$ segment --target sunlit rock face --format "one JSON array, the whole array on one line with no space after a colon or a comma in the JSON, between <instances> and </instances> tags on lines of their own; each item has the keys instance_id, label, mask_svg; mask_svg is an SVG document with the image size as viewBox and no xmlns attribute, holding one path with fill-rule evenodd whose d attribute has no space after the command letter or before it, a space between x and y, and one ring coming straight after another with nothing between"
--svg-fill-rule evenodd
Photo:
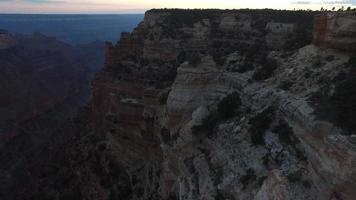
<instances>
[{"instance_id":1,"label":"sunlit rock face","mask_svg":"<svg viewBox=\"0 0 356 200\"><path fill-rule=\"evenodd\" d=\"M349 51L339 51L333 46L324 45L318 34L324 30L317 12L254 10L162 10L148 11L143 22L131 33L124 33L121 40L116 45L106 44L106 67L98 74L93 82L92 96L85 113L86 125L85 134L73 141L80 144L80 155L86 159L78 164L73 158L64 174L74 167L78 175L68 179L71 184L82 186L74 192L68 185L47 186L54 191L64 191L79 195L78 199L151 199L218 200L222 199L265 200L305 200L334 199L354 200L355 194L355 139L352 133L352 124L340 121L330 116L340 116L347 119L344 107L354 109L352 102L337 98L336 93L354 98L352 87L340 87L353 82L348 74L353 74L352 66L354 62ZM99 141L88 139L99 136Z\"/></svg>"},{"instance_id":2,"label":"sunlit rock face","mask_svg":"<svg viewBox=\"0 0 356 200\"><path fill-rule=\"evenodd\" d=\"M316 45L325 46L337 49L348 51L355 51L356 47L356 41L355 37L356 31L356 15L352 13L328 13L320 15L315 18L314 35L314 42Z\"/></svg>"}]
</instances>

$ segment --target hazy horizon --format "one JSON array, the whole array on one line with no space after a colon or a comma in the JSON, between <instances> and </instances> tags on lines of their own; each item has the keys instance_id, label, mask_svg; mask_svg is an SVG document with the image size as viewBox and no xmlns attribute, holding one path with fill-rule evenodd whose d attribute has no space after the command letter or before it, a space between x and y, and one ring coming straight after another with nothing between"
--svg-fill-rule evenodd
<instances>
[{"instance_id":1,"label":"hazy horizon","mask_svg":"<svg viewBox=\"0 0 356 200\"><path fill-rule=\"evenodd\" d=\"M98 15L94 14L90 15L76 14L65 14L67 15L59 14L0 14L0 29L4 29L12 33L28 34L39 33L52 37L72 45L85 44L97 41L110 41L114 43L120 38L120 32L131 32L143 18L143 14L128 14L106 15Z\"/></svg>"},{"instance_id":2,"label":"hazy horizon","mask_svg":"<svg viewBox=\"0 0 356 200\"><path fill-rule=\"evenodd\" d=\"M148 10L155 8L188 8L192 9L197 8L206 9L210 8L225 9L242 9L246 8L255 9L262 9L266 8L273 9L284 9L288 10L301 9L307 9L318 10L322 7L328 9L334 7L337 9L343 7L356 7L356 0L304 0L273 0L269 1L253 0L246 1L240 0L233 1L225 0L220 0L218 3L213 0L196 0L193 2L189 0L182 0L178 1L172 0L133 0L129 1L125 0L46 0L0 0L0 13L5 14L141 14Z\"/></svg>"}]
</instances>

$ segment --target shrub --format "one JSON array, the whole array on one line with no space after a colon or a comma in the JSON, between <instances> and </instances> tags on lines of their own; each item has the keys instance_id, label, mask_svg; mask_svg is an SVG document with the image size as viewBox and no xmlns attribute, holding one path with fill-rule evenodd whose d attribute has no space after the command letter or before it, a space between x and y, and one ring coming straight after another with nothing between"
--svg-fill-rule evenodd
<instances>
[{"instance_id":1,"label":"shrub","mask_svg":"<svg viewBox=\"0 0 356 200\"><path fill-rule=\"evenodd\" d=\"M303 180L302 183L305 188L311 188L312 184L310 180Z\"/></svg>"},{"instance_id":2,"label":"shrub","mask_svg":"<svg viewBox=\"0 0 356 200\"><path fill-rule=\"evenodd\" d=\"M287 122L281 120L277 126L273 128L273 132L277 133L279 137L280 142L284 143L285 144L293 144L293 145L299 142L299 141L294 135L293 129L289 126Z\"/></svg>"},{"instance_id":3,"label":"shrub","mask_svg":"<svg viewBox=\"0 0 356 200\"><path fill-rule=\"evenodd\" d=\"M216 64L219 65L224 65L226 60L224 56L222 55L224 54L218 53L214 55L213 54L213 59Z\"/></svg>"},{"instance_id":4,"label":"shrub","mask_svg":"<svg viewBox=\"0 0 356 200\"><path fill-rule=\"evenodd\" d=\"M264 137L265 132L269 127L274 118L274 112L272 108L270 107L266 109L261 113L260 113L251 119L250 123L251 125L251 127L249 131L250 132L251 140L254 145L263 145L265 144Z\"/></svg>"},{"instance_id":5,"label":"shrub","mask_svg":"<svg viewBox=\"0 0 356 200\"><path fill-rule=\"evenodd\" d=\"M178 200L179 199L178 195L174 192L171 192L169 195L167 200Z\"/></svg>"},{"instance_id":6,"label":"shrub","mask_svg":"<svg viewBox=\"0 0 356 200\"><path fill-rule=\"evenodd\" d=\"M169 129L165 128L166 127L163 127L160 132L163 143L167 145L172 145L172 142L170 133Z\"/></svg>"},{"instance_id":7,"label":"shrub","mask_svg":"<svg viewBox=\"0 0 356 200\"><path fill-rule=\"evenodd\" d=\"M285 90L289 90L289 88L293 86L294 83L292 81L286 80L287 81L282 81L279 86L280 89Z\"/></svg>"},{"instance_id":8,"label":"shrub","mask_svg":"<svg viewBox=\"0 0 356 200\"><path fill-rule=\"evenodd\" d=\"M335 56L333 55L329 55L324 59L329 62L330 62L334 60L335 60Z\"/></svg>"},{"instance_id":9,"label":"shrub","mask_svg":"<svg viewBox=\"0 0 356 200\"><path fill-rule=\"evenodd\" d=\"M219 102L218 105L217 111L213 112L212 112L207 116L204 118L201 124L193 127L192 129L192 133L196 135L201 134L199 133L204 133L208 136L212 135L215 128L217 124L223 120L229 119L235 115L237 110L241 104L241 102L240 95L236 92L234 92L228 95Z\"/></svg>"},{"instance_id":10,"label":"shrub","mask_svg":"<svg viewBox=\"0 0 356 200\"><path fill-rule=\"evenodd\" d=\"M197 53L193 53L188 56L188 60L189 64L190 64L195 67L198 66L201 62L201 58L199 54Z\"/></svg>"},{"instance_id":11,"label":"shrub","mask_svg":"<svg viewBox=\"0 0 356 200\"><path fill-rule=\"evenodd\" d=\"M304 173L300 170L298 170L296 171L291 173L287 175L287 178L289 181L295 183L293 182L298 182L302 180L303 174Z\"/></svg>"},{"instance_id":12,"label":"shrub","mask_svg":"<svg viewBox=\"0 0 356 200\"><path fill-rule=\"evenodd\" d=\"M241 101L240 96L237 92L233 92L221 100L218 104L218 112L219 118L223 119L227 119L233 117L236 111L239 107L241 105Z\"/></svg>"},{"instance_id":13,"label":"shrub","mask_svg":"<svg viewBox=\"0 0 356 200\"><path fill-rule=\"evenodd\" d=\"M214 199L217 200L231 200L235 199L233 195L231 194L229 194L220 190L217 190L217 193Z\"/></svg>"},{"instance_id":14,"label":"shrub","mask_svg":"<svg viewBox=\"0 0 356 200\"><path fill-rule=\"evenodd\" d=\"M256 180L257 177L254 170L251 168L249 168L246 172L246 174L240 177L240 181L244 186L244 187L246 186L252 181Z\"/></svg>"},{"instance_id":15,"label":"shrub","mask_svg":"<svg viewBox=\"0 0 356 200\"><path fill-rule=\"evenodd\" d=\"M192 133L195 135L197 135L201 133L205 133L207 137L213 134L214 129L220 120L218 116L217 112L212 112L207 116L205 117L200 125L195 125L197 126L192 127Z\"/></svg>"},{"instance_id":16,"label":"shrub","mask_svg":"<svg viewBox=\"0 0 356 200\"><path fill-rule=\"evenodd\" d=\"M277 67L277 63L276 60L272 59L265 59L265 61L262 65L262 67L257 68L253 75L253 79L257 81L261 81L267 79L271 77Z\"/></svg>"},{"instance_id":17,"label":"shrub","mask_svg":"<svg viewBox=\"0 0 356 200\"><path fill-rule=\"evenodd\" d=\"M313 62L312 67L315 68L319 68L325 65L322 61L320 57L319 57Z\"/></svg>"}]
</instances>

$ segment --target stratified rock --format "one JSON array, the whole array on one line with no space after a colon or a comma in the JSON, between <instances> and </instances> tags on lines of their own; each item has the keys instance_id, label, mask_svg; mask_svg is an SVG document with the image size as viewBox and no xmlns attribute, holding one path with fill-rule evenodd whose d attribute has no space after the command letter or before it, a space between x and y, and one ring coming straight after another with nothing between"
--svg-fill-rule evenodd
<instances>
[{"instance_id":1,"label":"stratified rock","mask_svg":"<svg viewBox=\"0 0 356 200\"><path fill-rule=\"evenodd\" d=\"M321 14L315 18L314 35L314 44L321 46L325 46L337 49L351 52L356 49L356 37L355 39L356 31L356 15L351 12L330 12L332 13Z\"/></svg>"}]
</instances>

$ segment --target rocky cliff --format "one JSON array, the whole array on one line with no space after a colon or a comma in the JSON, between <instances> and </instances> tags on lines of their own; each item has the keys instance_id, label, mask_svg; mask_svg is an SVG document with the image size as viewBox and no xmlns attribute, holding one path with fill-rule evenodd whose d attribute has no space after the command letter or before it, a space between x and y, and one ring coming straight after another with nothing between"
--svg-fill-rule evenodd
<instances>
[{"instance_id":1,"label":"rocky cliff","mask_svg":"<svg viewBox=\"0 0 356 200\"><path fill-rule=\"evenodd\" d=\"M322 45L342 50L351 51L355 51L356 41L355 37L356 23L356 17L355 13L337 13L331 12L333 13L329 13L317 16L315 19L314 34L314 43L317 45Z\"/></svg>"},{"instance_id":2,"label":"rocky cliff","mask_svg":"<svg viewBox=\"0 0 356 200\"><path fill-rule=\"evenodd\" d=\"M41 186L31 185L31 191L23 189L22 196L49 199L195 199L253 199L257 200L334 199L355 200L356 165L355 128L353 124L355 105L355 62L351 48L340 51L336 46L322 45L324 40L320 38L320 33L330 29L320 26L320 13L295 11L250 10L151 10L146 13L144 21L131 33L124 33L117 45L106 43L106 67L98 74L93 82L92 99L83 113L84 128L71 140L59 146L66 152L56 151L60 158L48 158L48 162L53 163L54 167L46 167L47 173L37 172L36 179ZM340 18L349 18L348 14L339 14ZM313 34L315 45L311 44ZM354 40L351 35L347 41Z\"/></svg>"}]
</instances>

